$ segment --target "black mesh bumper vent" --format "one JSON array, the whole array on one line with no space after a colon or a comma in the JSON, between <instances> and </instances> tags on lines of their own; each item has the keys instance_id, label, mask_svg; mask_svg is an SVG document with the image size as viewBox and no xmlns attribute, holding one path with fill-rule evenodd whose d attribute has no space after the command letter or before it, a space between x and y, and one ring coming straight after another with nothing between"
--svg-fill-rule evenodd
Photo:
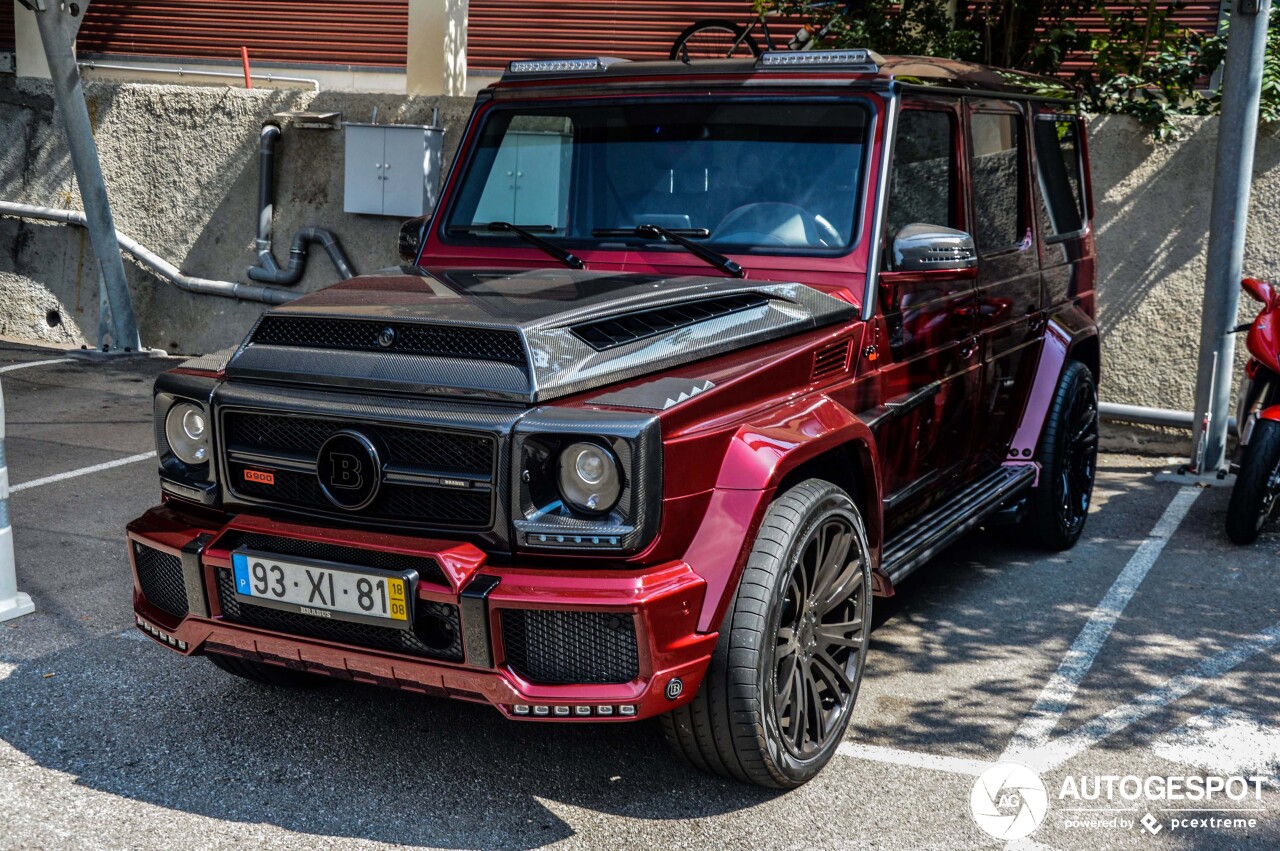
<instances>
[{"instance_id":1,"label":"black mesh bumper vent","mask_svg":"<svg viewBox=\"0 0 1280 851\"><path fill-rule=\"evenodd\" d=\"M268 316L259 324L251 342L270 345L393 353L501 362L524 365L526 360L523 344L519 333L515 331L396 322ZM389 328L392 334L384 334Z\"/></svg>"},{"instance_id":2,"label":"black mesh bumper vent","mask_svg":"<svg viewBox=\"0 0 1280 851\"><path fill-rule=\"evenodd\" d=\"M570 327L573 333L597 351L604 351L698 323L766 305L770 299L757 294L739 294L712 298L632 313L577 325Z\"/></svg>"},{"instance_id":3,"label":"black mesh bumper vent","mask_svg":"<svg viewBox=\"0 0 1280 851\"><path fill-rule=\"evenodd\" d=\"M135 563L140 587L145 598L154 606L176 617L184 617L188 614L189 608L180 557L134 542L133 547Z\"/></svg>"},{"instance_id":4,"label":"black mesh bumper vent","mask_svg":"<svg viewBox=\"0 0 1280 851\"><path fill-rule=\"evenodd\" d=\"M503 609L501 613L502 635L507 664L528 681L541 684L625 683L640 675L634 618L627 614L567 611Z\"/></svg>"},{"instance_id":5,"label":"black mesh bumper vent","mask_svg":"<svg viewBox=\"0 0 1280 851\"><path fill-rule=\"evenodd\" d=\"M461 661L463 657L457 606L420 600L415 601L415 623L412 631L321 618L246 603L235 597L233 572L220 568L216 573L222 617L226 621L286 634L315 638L342 644L449 661Z\"/></svg>"}]
</instances>

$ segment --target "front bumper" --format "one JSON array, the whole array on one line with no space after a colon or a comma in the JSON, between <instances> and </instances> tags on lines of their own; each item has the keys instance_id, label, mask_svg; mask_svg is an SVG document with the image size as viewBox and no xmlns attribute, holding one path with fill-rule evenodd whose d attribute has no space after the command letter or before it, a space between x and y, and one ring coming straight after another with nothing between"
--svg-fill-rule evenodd
<instances>
[{"instance_id":1,"label":"front bumper","mask_svg":"<svg viewBox=\"0 0 1280 851\"><path fill-rule=\"evenodd\" d=\"M195 519L166 506L154 508L128 526L137 625L147 636L184 655L218 653L343 679L492 704L508 717L532 720L581 721L628 721L664 713L695 695L718 635L696 631L706 589L704 581L680 561L636 571L566 569L554 570L488 565L485 554L471 544L303 525L241 515L224 524ZM233 621L236 603L223 606L219 572L231 570L231 549L247 534L317 546L352 548L385 557L429 559L440 569L418 581L417 607L449 613L458 635L446 658L431 658L323 637L301 635ZM634 676L624 682L537 682L513 664L516 642L506 647L503 612L524 622L530 613L565 613L539 616L540 623L558 624L560 618L609 616L610 621L634 630ZM542 630L538 643L543 659L555 645L556 633ZM157 585L156 563L170 566L171 582ZM592 652L579 635L565 652ZM146 583L140 577L139 564L143 559Z\"/></svg>"}]
</instances>

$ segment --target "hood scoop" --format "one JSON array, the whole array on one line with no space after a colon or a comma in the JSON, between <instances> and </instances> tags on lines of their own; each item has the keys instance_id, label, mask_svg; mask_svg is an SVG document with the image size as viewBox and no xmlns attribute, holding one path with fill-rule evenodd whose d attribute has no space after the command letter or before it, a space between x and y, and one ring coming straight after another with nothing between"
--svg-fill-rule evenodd
<instances>
[{"instance_id":1,"label":"hood scoop","mask_svg":"<svg viewBox=\"0 0 1280 851\"><path fill-rule=\"evenodd\" d=\"M592 322L571 326L572 332L596 351L604 351L660 335L704 321L721 317L737 312L767 306L768 298L755 292L696 300L672 306L644 310Z\"/></svg>"},{"instance_id":2,"label":"hood scoop","mask_svg":"<svg viewBox=\"0 0 1280 851\"><path fill-rule=\"evenodd\" d=\"M634 275L558 269L521 271L421 270L356 278L270 311L261 319L226 367L227 378L332 387L409 396L455 397L537 404L853 318L856 306L798 283L752 283L736 279Z\"/></svg>"}]
</instances>

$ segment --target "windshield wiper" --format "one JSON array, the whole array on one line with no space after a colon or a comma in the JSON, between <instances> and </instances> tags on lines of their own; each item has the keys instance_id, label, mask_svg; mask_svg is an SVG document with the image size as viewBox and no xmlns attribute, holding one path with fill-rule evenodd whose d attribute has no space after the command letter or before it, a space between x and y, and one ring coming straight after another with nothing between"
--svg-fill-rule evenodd
<instances>
[{"instance_id":1,"label":"windshield wiper","mask_svg":"<svg viewBox=\"0 0 1280 851\"><path fill-rule=\"evenodd\" d=\"M599 229L592 232L592 236L599 237L633 235L663 239L681 246L705 262L719 269L729 276L737 278L745 277L746 271L733 260L687 238L684 234L706 237L709 233L703 229L684 229L674 230L651 224L641 224L632 229Z\"/></svg>"},{"instance_id":2,"label":"windshield wiper","mask_svg":"<svg viewBox=\"0 0 1280 851\"><path fill-rule=\"evenodd\" d=\"M555 228L548 226L537 226L531 225L521 226L503 221L493 221L486 224L476 224L468 226L457 226L449 228L450 231L473 232L512 233L573 269L586 269L585 263L575 255L536 235L535 230L551 233L555 233Z\"/></svg>"}]
</instances>

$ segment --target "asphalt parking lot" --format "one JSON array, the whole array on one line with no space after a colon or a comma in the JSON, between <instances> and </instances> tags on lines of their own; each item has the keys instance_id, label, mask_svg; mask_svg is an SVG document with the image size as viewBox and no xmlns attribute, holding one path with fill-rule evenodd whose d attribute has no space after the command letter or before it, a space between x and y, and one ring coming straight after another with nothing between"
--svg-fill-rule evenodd
<instances>
[{"instance_id":1,"label":"asphalt parking lot","mask_svg":"<svg viewBox=\"0 0 1280 851\"><path fill-rule=\"evenodd\" d=\"M1272 528L1252 549L1233 549L1221 530L1228 492L1157 481L1161 459L1105 455L1085 539L1072 552L1050 556L1012 544L1007 530L978 531L921 572L878 609L866 679L847 742L835 762L812 783L792 793L771 793L696 774L668 757L655 724L563 727L506 722L493 709L344 684L308 692L284 692L231 679L200 658L185 659L157 647L133 630L123 524L159 499L151 450L150 383L171 360L39 363L62 355L5 344L0 350L3 386L19 588L35 597L37 613L0 626L0 848L539 848L544 846L606 848L1280 848L1280 532ZM1048 791L1049 807L1037 831L1009 845L980 831L969 810L974 777L1002 758L1035 768ZM1178 777L1260 777L1244 800L1063 799L1059 790L1104 776ZM1174 824L1217 817L1254 823L1229 829Z\"/></svg>"}]
</instances>

